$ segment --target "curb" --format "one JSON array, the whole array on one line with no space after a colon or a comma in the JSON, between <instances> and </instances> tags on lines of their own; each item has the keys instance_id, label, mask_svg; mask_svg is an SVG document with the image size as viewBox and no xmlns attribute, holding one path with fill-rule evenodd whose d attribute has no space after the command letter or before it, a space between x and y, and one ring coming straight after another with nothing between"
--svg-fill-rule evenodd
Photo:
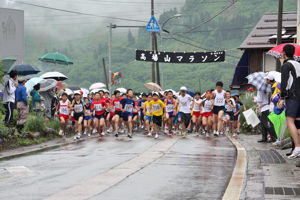
<instances>
[{"instance_id":1,"label":"curb","mask_svg":"<svg viewBox=\"0 0 300 200\"><path fill-rule=\"evenodd\" d=\"M56 144L54 145L41 148L28 150L26 152L26 150L21 153L17 153L12 155L4 156L0 156L0 161L7 160L24 156L26 156L41 152L50 150L55 149L60 147L65 146L72 144L79 143L90 139L97 138L98 136L98 135L96 136L92 136L88 138L83 138L75 141L65 142L60 144Z\"/></svg>"},{"instance_id":2,"label":"curb","mask_svg":"<svg viewBox=\"0 0 300 200\"><path fill-rule=\"evenodd\" d=\"M234 170L233 171L230 181L227 187L222 199L225 200L239 200L243 189L245 184L244 183L245 177L246 179L247 161L247 157L245 148L235 139L229 136L228 133L224 133L228 138L235 146L237 150L237 158Z\"/></svg>"}]
</instances>

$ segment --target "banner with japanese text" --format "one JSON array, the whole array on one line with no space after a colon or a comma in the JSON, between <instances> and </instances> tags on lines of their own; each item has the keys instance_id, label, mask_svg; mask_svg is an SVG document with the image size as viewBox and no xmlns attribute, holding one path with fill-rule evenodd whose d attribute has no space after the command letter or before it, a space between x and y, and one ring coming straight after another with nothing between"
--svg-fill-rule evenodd
<instances>
[{"instance_id":1,"label":"banner with japanese text","mask_svg":"<svg viewBox=\"0 0 300 200\"><path fill-rule=\"evenodd\" d=\"M170 63L200 63L219 62L224 62L225 60L225 51L204 52L165 52L140 50L136 50L136 60L139 61L157 62Z\"/></svg>"}]
</instances>

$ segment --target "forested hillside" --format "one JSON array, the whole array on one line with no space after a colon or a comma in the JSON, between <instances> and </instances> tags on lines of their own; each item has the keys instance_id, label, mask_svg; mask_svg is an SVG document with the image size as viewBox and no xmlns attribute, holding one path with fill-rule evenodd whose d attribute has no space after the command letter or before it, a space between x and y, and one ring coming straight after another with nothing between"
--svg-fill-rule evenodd
<instances>
[{"instance_id":1,"label":"forested hillside","mask_svg":"<svg viewBox=\"0 0 300 200\"><path fill-rule=\"evenodd\" d=\"M226 50L226 62L209 64L163 64L164 74L164 88L174 87L177 91L180 86L184 85L191 89L199 91L199 78L201 81L201 91L214 88L215 82L219 80L223 81L226 89L228 89L231 82L235 67L243 51L236 50L262 16L267 12L278 12L278 0L239 0L227 9L224 9L233 1L225 0L213 0L209 1L187 0L180 10L175 8L167 11L156 17L161 24L168 18L178 13L182 14L181 19L173 19L168 22L165 27L171 34L163 33L163 51L193 51ZM108 28L103 25L83 39L76 40L76 39L63 42L55 42L55 38L52 38L47 35L42 35L32 32L32 29L26 31L26 62L34 64L39 67L42 66L43 72L48 71L59 71L65 74L69 77L67 83L84 87L88 87L95 82L105 82L103 71L102 57L104 58L108 68ZM136 92L147 91L143 84L151 80L151 63L145 62L135 61L135 49L150 49L150 35L146 32L144 28L140 28L137 34L134 34L134 29L129 30L123 29L113 29L113 35L112 66L113 72L120 71L123 75L122 83L114 88L118 87L133 88ZM53 51L57 51L66 55L73 60L74 65L66 66L53 65L42 63L36 59L44 54ZM289 12L296 11L296 0L284 1L284 11ZM184 33L191 28L201 24L208 21L191 32ZM215 17L214 16L223 10L225 11ZM160 38L158 42L160 45Z\"/></svg>"}]
</instances>

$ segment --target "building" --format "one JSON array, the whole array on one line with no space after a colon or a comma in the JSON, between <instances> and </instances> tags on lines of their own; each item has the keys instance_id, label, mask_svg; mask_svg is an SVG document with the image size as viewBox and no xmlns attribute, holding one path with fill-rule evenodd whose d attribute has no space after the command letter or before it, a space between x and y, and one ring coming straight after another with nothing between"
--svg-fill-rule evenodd
<instances>
[{"instance_id":1,"label":"building","mask_svg":"<svg viewBox=\"0 0 300 200\"><path fill-rule=\"evenodd\" d=\"M236 68L232 82L231 86L230 84L231 89L239 90L240 93L243 93L251 86L247 84L246 76L252 73L262 71L267 72L276 70L276 58L272 56L266 54L270 49L276 46L277 36L277 25L278 13L266 13L261 19L250 33L243 42L238 49L244 50L244 52ZM297 12L292 12L290 13L283 13L282 32L282 43L297 43Z\"/></svg>"},{"instance_id":2,"label":"building","mask_svg":"<svg viewBox=\"0 0 300 200\"><path fill-rule=\"evenodd\" d=\"M25 57L25 53L24 30L24 10L19 10L4 8L0 8L0 30L1 28L0 35L0 59L3 60L3 68L7 71L12 64L16 65L24 62Z\"/></svg>"}]
</instances>

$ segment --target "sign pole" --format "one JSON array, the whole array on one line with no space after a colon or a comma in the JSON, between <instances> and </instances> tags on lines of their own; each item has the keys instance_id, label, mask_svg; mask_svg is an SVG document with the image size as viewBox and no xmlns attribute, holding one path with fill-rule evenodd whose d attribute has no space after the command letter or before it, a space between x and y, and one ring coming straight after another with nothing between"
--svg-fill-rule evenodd
<instances>
[{"instance_id":1,"label":"sign pole","mask_svg":"<svg viewBox=\"0 0 300 200\"><path fill-rule=\"evenodd\" d=\"M111 76L112 71L111 68L111 62L112 46L112 23L110 23L109 28L109 91L110 95L112 95L112 91Z\"/></svg>"},{"instance_id":2,"label":"sign pole","mask_svg":"<svg viewBox=\"0 0 300 200\"><path fill-rule=\"evenodd\" d=\"M155 83L155 62L152 62L152 82ZM154 15L154 0L151 0L151 17L155 16ZM151 32L151 39L152 47L152 51L154 51L154 34L156 33Z\"/></svg>"}]
</instances>

